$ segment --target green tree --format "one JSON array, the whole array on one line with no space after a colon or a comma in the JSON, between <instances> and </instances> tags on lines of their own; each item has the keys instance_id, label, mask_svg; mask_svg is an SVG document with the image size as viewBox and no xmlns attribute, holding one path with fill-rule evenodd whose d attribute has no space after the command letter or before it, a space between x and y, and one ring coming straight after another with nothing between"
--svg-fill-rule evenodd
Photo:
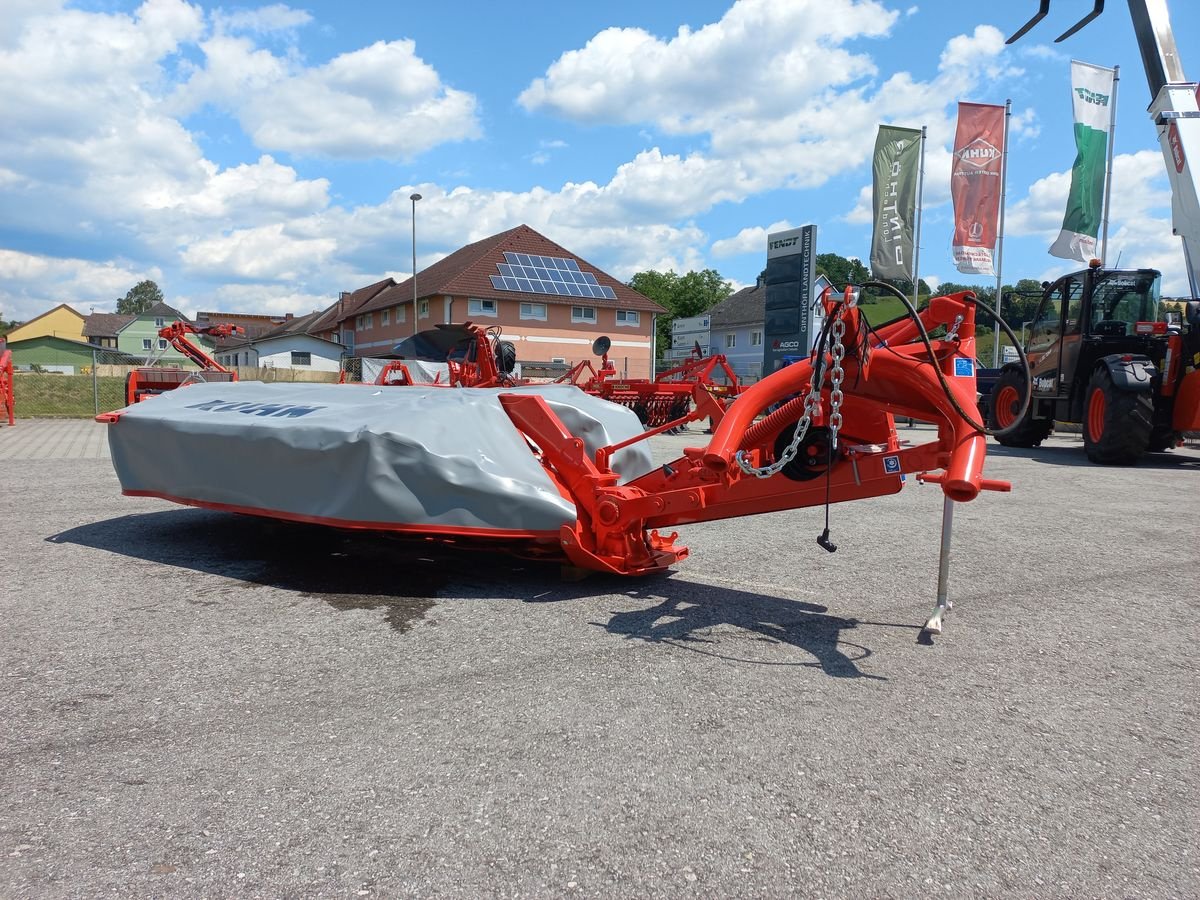
<instances>
[{"instance_id":1,"label":"green tree","mask_svg":"<svg viewBox=\"0 0 1200 900\"><path fill-rule=\"evenodd\" d=\"M631 287L666 308L668 313L659 316L657 324L656 351L657 358L662 358L671 345L671 321L675 318L684 318L702 314L732 294L732 285L713 268L700 271L690 271L682 276L673 271L661 272L652 269L636 273L628 283Z\"/></svg>"},{"instance_id":2,"label":"green tree","mask_svg":"<svg viewBox=\"0 0 1200 900\"><path fill-rule=\"evenodd\" d=\"M869 271L862 261L855 257L846 258L834 253L824 253L816 255L816 265L817 275L824 274L836 288L840 289L849 284L861 284L870 278Z\"/></svg>"},{"instance_id":3,"label":"green tree","mask_svg":"<svg viewBox=\"0 0 1200 900\"><path fill-rule=\"evenodd\" d=\"M117 300L116 313L124 315L137 315L145 312L158 303L164 301L164 296L158 285L153 280L143 280L130 289L124 297Z\"/></svg>"}]
</instances>

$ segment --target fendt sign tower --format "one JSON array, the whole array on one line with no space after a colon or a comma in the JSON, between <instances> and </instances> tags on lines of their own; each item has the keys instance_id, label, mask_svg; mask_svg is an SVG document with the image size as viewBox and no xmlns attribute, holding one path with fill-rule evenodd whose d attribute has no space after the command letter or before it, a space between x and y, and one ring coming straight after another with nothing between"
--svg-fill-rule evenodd
<instances>
[{"instance_id":1,"label":"fendt sign tower","mask_svg":"<svg viewBox=\"0 0 1200 900\"><path fill-rule=\"evenodd\" d=\"M769 234L767 241L767 262L765 274L764 351L762 374L766 376L784 365L784 356L807 356L811 348L818 317L812 306L814 298L816 225L807 225L795 229Z\"/></svg>"}]
</instances>

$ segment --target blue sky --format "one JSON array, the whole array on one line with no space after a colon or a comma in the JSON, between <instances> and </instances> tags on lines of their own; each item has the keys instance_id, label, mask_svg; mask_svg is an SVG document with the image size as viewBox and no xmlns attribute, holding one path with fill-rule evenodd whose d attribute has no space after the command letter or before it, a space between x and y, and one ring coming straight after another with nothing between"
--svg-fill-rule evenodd
<instances>
[{"instance_id":1,"label":"blue sky","mask_svg":"<svg viewBox=\"0 0 1200 900\"><path fill-rule=\"evenodd\" d=\"M0 316L27 319L60 302L105 312L138 280L152 277L182 311L307 312L384 276L407 277L411 267L410 194L417 190L418 268L472 241L525 222L620 279L646 268L715 268L739 287L751 282L764 265L766 231L816 222L819 251L864 257L869 253L870 154L879 122L929 129L920 274L929 281L970 281L951 265L950 156L957 101L1013 103L1004 280L1051 277L1074 266L1045 252L1060 227L1073 155L1068 59L1121 66L1109 263L1162 268L1171 295L1187 291L1179 240L1170 234L1170 194L1160 150L1145 108L1150 100L1126 6L1118 2L1065 45L1051 42L1091 6L1086 0L1055 0L1048 18L1016 46L1002 41L1037 9L1036 0L986 4L876 0L772 0L573 3L318 3L229 6L168 0L146 2L9 0L0 30L0 104L7 122L0 136ZM1200 74L1200 4L1173 1L1170 12L1186 71Z\"/></svg>"}]
</instances>

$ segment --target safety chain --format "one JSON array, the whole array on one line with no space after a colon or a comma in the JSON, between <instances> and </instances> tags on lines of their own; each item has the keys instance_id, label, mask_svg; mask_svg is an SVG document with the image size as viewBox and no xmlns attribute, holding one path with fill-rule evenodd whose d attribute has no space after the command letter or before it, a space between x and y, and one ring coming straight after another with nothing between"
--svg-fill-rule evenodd
<instances>
[{"instance_id":1,"label":"safety chain","mask_svg":"<svg viewBox=\"0 0 1200 900\"><path fill-rule=\"evenodd\" d=\"M768 478L783 470L796 456L810 426L812 417L820 408L821 384L814 379L805 401L803 414L797 423L793 439L774 463L761 467L752 466L744 451L739 450L734 458L744 473L759 478ZM846 325L840 317L834 321L831 329L833 340L832 352L833 363L831 371L831 414L830 418L831 452L836 449L837 434L842 422L840 410L843 399L843 393L840 387L844 377L842 362L845 354L843 340Z\"/></svg>"},{"instance_id":2,"label":"safety chain","mask_svg":"<svg viewBox=\"0 0 1200 900\"><path fill-rule=\"evenodd\" d=\"M830 451L832 463L832 454L836 451L838 434L842 424L842 415L840 411L843 400L843 394L841 387L844 377L842 362L844 355L844 347L843 338L845 330L845 324L843 319L839 317L833 324L832 329L833 336L832 359L832 366L830 375L831 387L830 401L831 407L829 424L830 436Z\"/></svg>"}]
</instances>

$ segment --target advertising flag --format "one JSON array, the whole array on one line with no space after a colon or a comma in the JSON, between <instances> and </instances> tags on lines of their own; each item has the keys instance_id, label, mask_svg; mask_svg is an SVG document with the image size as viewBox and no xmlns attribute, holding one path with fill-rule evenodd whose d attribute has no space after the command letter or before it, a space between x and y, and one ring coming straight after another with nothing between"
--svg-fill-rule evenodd
<instances>
[{"instance_id":1,"label":"advertising flag","mask_svg":"<svg viewBox=\"0 0 1200 900\"><path fill-rule=\"evenodd\" d=\"M1070 189L1062 230L1049 250L1050 255L1085 262L1097 256L1096 241L1103 213L1107 153L1114 88L1114 69L1071 60L1071 77L1074 118L1074 132L1077 154L1072 171Z\"/></svg>"},{"instance_id":2,"label":"advertising flag","mask_svg":"<svg viewBox=\"0 0 1200 900\"><path fill-rule=\"evenodd\" d=\"M997 242L999 209L1003 185L1003 166L1005 119L1005 106L970 103L958 103L958 120L952 159L951 182L955 224L952 245L953 259L958 271L971 274L996 275L994 258Z\"/></svg>"},{"instance_id":3,"label":"advertising flag","mask_svg":"<svg viewBox=\"0 0 1200 900\"><path fill-rule=\"evenodd\" d=\"M873 277L912 280L914 273L914 225L917 215L916 202L920 163L921 130L888 126L879 126L873 160L873 231L870 260Z\"/></svg>"}]
</instances>

